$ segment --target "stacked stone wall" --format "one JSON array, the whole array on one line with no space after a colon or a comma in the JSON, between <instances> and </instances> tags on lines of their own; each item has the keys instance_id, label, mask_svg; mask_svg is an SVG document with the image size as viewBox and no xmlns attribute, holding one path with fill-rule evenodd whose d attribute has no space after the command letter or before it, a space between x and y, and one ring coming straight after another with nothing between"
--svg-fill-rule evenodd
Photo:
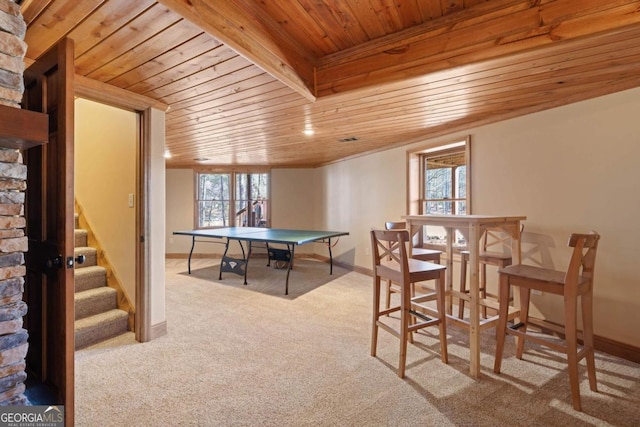
<instances>
[{"instance_id":1,"label":"stacked stone wall","mask_svg":"<svg viewBox=\"0 0 640 427\"><path fill-rule=\"evenodd\" d=\"M20 6L11 0L0 0L0 104L20 108L24 86L23 78L24 66L24 58L27 48L24 39L26 31L26 25L20 11Z\"/></svg>"},{"instance_id":2,"label":"stacked stone wall","mask_svg":"<svg viewBox=\"0 0 640 427\"><path fill-rule=\"evenodd\" d=\"M26 221L24 215L24 206L27 170L22 161L21 153L14 149L0 148L0 405L28 405L30 401L24 396L26 376L26 366L25 359L28 348L28 333L23 327L23 318L28 311L23 299L26 270L24 263L24 254L29 247L25 231ZM10 0L0 0L0 104L13 107L20 108L24 85L23 81L24 59L27 47L24 41L26 26L21 14L19 5Z\"/></svg>"},{"instance_id":3,"label":"stacked stone wall","mask_svg":"<svg viewBox=\"0 0 640 427\"><path fill-rule=\"evenodd\" d=\"M23 296L26 271L24 263L24 254L28 249L28 241L25 233L24 198L26 187L26 166L22 164L22 158L18 150L0 148L0 405L28 404L24 396L26 375L25 370L25 359L28 347L28 333L23 327L23 317L27 311L27 307L23 300Z\"/></svg>"}]
</instances>

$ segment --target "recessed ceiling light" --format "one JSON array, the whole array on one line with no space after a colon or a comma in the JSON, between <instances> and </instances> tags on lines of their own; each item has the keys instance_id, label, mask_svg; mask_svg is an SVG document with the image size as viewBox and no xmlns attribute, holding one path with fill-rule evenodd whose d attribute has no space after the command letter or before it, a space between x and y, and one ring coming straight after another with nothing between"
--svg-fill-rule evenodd
<instances>
[{"instance_id":1,"label":"recessed ceiling light","mask_svg":"<svg viewBox=\"0 0 640 427\"><path fill-rule=\"evenodd\" d=\"M358 138L354 136L350 136L352 137L347 137L339 139L338 138L338 142L353 142L358 141Z\"/></svg>"},{"instance_id":2,"label":"recessed ceiling light","mask_svg":"<svg viewBox=\"0 0 640 427\"><path fill-rule=\"evenodd\" d=\"M172 156L171 154L167 149L164 154L164 158L171 158Z\"/></svg>"}]
</instances>

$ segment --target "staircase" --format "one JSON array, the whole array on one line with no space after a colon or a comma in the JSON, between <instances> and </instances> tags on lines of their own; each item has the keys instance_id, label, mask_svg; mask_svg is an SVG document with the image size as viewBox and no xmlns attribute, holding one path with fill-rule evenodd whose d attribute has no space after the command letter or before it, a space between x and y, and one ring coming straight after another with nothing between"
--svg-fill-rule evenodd
<instances>
[{"instance_id":1,"label":"staircase","mask_svg":"<svg viewBox=\"0 0 640 427\"><path fill-rule=\"evenodd\" d=\"M75 265L75 350L79 349L128 332L128 313L117 308L117 291L107 286L107 271L104 267L97 265L97 249L87 246L88 231L78 227L78 214L75 218L75 255L76 259L81 254L85 256L85 263Z\"/></svg>"}]
</instances>

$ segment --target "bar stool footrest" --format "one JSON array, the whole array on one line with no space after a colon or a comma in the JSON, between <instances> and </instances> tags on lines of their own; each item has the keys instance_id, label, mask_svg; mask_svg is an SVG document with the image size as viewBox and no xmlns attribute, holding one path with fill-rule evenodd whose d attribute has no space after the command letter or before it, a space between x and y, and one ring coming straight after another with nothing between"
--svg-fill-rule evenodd
<instances>
[{"instance_id":1,"label":"bar stool footrest","mask_svg":"<svg viewBox=\"0 0 640 427\"><path fill-rule=\"evenodd\" d=\"M510 328L508 329L517 330L526 325L522 322L520 322L511 326L507 326Z\"/></svg>"},{"instance_id":2,"label":"bar stool footrest","mask_svg":"<svg viewBox=\"0 0 640 427\"><path fill-rule=\"evenodd\" d=\"M410 310L409 312L410 314L423 320L429 322L434 320L423 313L414 310Z\"/></svg>"}]
</instances>

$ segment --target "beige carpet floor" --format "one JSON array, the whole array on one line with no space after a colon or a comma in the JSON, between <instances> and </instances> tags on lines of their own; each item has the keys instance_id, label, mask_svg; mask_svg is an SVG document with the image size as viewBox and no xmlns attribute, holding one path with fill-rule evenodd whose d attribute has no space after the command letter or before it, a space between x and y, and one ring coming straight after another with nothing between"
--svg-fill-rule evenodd
<instances>
[{"instance_id":1,"label":"beige carpet floor","mask_svg":"<svg viewBox=\"0 0 640 427\"><path fill-rule=\"evenodd\" d=\"M404 380L397 377L398 340L381 330L377 358L369 356L372 278L336 267L330 277L327 264L301 259L291 274L289 296L284 296L284 271L266 267L260 259L249 267L249 285L243 286L241 277L227 273L220 282L213 261L195 260L192 275L186 274L186 260L167 260L166 311L168 334L149 343L135 343L131 334L76 352L76 426L592 426L640 426L640 365L604 354L597 353L598 393L590 392L583 363L581 371L582 413L572 410L565 359L552 351L529 344L524 360L515 359L513 338L508 338L502 375L492 373L495 340L491 330L482 336L481 380L472 380L469 375L467 331L449 326L449 365L441 363L437 336L419 333L415 345L409 345L407 375Z\"/></svg>"}]
</instances>

